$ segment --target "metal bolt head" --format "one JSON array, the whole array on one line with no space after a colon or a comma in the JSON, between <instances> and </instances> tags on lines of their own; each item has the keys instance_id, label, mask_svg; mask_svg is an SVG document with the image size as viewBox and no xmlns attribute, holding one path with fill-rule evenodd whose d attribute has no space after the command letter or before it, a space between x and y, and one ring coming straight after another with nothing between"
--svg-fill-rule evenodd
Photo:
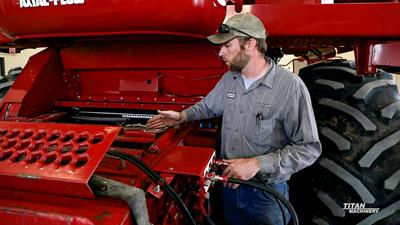
<instances>
[{"instance_id":1,"label":"metal bolt head","mask_svg":"<svg viewBox=\"0 0 400 225\"><path fill-rule=\"evenodd\" d=\"M155 193L159 193L160 191L160 185L156 185L153 190Z\"/></svg>"}]
</instances>

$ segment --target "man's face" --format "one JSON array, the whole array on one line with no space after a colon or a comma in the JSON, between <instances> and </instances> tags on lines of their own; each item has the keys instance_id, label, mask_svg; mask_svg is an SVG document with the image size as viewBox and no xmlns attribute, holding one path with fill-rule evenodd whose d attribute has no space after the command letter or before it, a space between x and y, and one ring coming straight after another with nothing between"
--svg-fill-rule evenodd
<instances>
[{"instance_id":1,"label":"man's face","mask_svg":"<svg viewBox=\"0 0 400 225\"><path fill-rule=\"evenodd\" d=\"M221 48L219 52L219 56L221 57L223 61L225 61L230 71L241 71L247 64L250 58L250 56L246 54L245 48L241 47L241 46L238 39L236 38L235 38L221 45Z\"/></svg>"}]
</instances>

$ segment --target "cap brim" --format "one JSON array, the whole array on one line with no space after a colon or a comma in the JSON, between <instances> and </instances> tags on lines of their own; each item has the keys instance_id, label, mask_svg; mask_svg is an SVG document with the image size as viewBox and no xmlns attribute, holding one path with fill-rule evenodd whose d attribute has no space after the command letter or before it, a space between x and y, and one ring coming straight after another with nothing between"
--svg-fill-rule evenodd
<instances>
[{"instance_id":1,"label":"cap brim","mask_svg":"<svg viewBox=\"0 0 400 225\"><path fill-rule=\"evenodd\" d=\"M227 42L235 38L237 36L231 33L216 33L218 34L211 35L206 38L212 43L215 44L222 44Z\"/></svg>"}]
</instances>

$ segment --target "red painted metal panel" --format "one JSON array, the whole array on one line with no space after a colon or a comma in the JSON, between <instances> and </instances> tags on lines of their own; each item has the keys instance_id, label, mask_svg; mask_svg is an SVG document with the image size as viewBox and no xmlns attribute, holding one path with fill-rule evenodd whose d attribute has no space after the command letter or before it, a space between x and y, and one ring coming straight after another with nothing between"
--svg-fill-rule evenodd
<instances>
[{"instance_id":1,"label":"red painted metal panel","mask_svg":"<svg viewBox=\"0 0 400 225\"><path fill-rule=\"evenodd\" d=\"M76 99L88 97L92 98L97 95L102 95L108 99L116 96L125 100L131 96L140 97L145 95L155 97L159 95L178 96L202 96L208 93L227 69L219 58L217 48L204 40L189 40L185 39L175 40L139 40L132 41L109 41L105 46L102 42L80 43L72 47L61 50L61 59L67 75L68 83L75 90L71 92L71 97Z\"/></svg>"},{"instance_id":2,"label":"red painted metal panel","mask_svg":"<svg viewBox=\"0 0 400 225\"><path fill-rule=\"evenodd\" d=\"M165 148L169 146L174 141L176 134L176 129L170 128L169 128L156 140L151 144L149 148L149 152L154 153L159 153Z\"/></svg>"},{"instance_id":3,"label":"red painted metal panel","mask_svg":"<svg viewBox=\"0 0 400 225\"><path fill-rule=\"evenodd\" d=\"M90 198L93 194L87 184L89 179L119 132L121 128L115 127L88 125L37 123L7 122L0 122L0 187L3 189L29 191Z\"/></svg>"},{"instance_id":4,"label":"red painted metal panel","mask_svg":"<svg viewBox=\"0 0 400 225\"><path fill-rule=\"evenodd\" d=\"M399 58L400 52L400 43L398 42L387 42L389 43L377 44L373 46L372 55L372 64L378 66L400 67L400 56Z\"/></svg>"},{"instance_id":5,"label":"red painted metal panel","mask_svg":"<svg viewBox=\"0 0 400 225\"><path fill-rule=\"evenodd\" d=\"M158 96L159 86L159 80L156 71L142 71L120 70L107 70L105 71L91 70L89 71L83 71L79 72L79 85L80 83L79 95L89 96L94 95L101 93L107 96L116 96L124 97L132 95Z\"/></svg>"},{"instance_id":6,"label":"red painted metal panel","mask_svg":"<svg viewBox=\"0 0 400 225\"><path fill-rule=\"evenodd\" d=\"M257 4L320 4L321 2L321 0L256 0Z\"/></svg>"},{"instance_id":7,"label":"red painted metal panel","mask_svg":"<svg viewBox=\"0 0 400 225\"><path fill-rule=\"evenodd\" d=\"M147 189L146 191L150 194L159 199L161 199L161 198L164 194L165 193L164 190L160 189L160 188L159 184L152 183ZM160 174L160 176L164 179L167 184L170 184L172 182L175 177L175 175L171 174Z\"/></svg>"},{"instance_id":8,"label":"red painted metal panel","mask_svg":"<svg viewBox=\"0 0 400 225\"><path fill-rule=\"evenodd\" d=\"M55 106L64 107L70 107L93 108L105 108L118 109L123 108L128 109L132 109L155 110L178 110L180 111L187 108L196 103L196 101L190 102L185 101L185 103L177 102L179 101L173 102L174 101L168 102L164 102L154 101L154 103L142 103L144 102L132 103L103 102L81 101L57 101Z\"/></svg>"},{"instance_id":9,"label":"red painted metal panel","mask_svg":"<svg viewBox=\"0 0 400 225\"><path fill-rule=\"evenodd\" d=\"M186 97L205 96L212 89L222 76L227 70L226 68L222 67L218 69L198 70L175 70L161 71L160 74L161 83L162 91L167 96L171 95L175 96Z\"/></svg>"},{"instance_id":10,"label":"red painted metal panel","mask_svg":"<svg viewBox=\"0 0 400 225\"><path fill-rule=\"evenodd\" d=\"M204 177L206 171L210 163L210 161L214 156L214 150L210 148L205 148L185 146L177 146L174 150L169 153L158 162L159 163L152 168L158 172L165 173L182 174L200 177Z\"/></svg>"},{"instance_id":11,"label":"red painted metal panel","mask_svg":"<svg viewBox=\"0 0 400 225\"><path fill-rule=\"evenodd\" d=\"M59 56L58 51L54 49L47 49L31 57L28 63L11 88L7 93L3 99L3 103L10 102L17 103L21 103L21 108L19 109L18 116L23 117L33 117L51 112L54 106L54 101L58 98L64 98L66 94L63 75L62 71L62 67Z\"/></svg>"},{"instance_id":12,"label":"red painted metal panel","mask_svg":"<svg viewBox=\"0 0 400 225\"><path fill-rule=\"evenodd\" d=\"M0 34L0 43L5 43L12 42L12 38L8 37L8 36L1 33Z\"/></svg>"},{"instance_id":13,"label":"red painted metal panel","mask_svg":"<svg viewBox=\"0 0 400 225\"><path fill-rule=\"evenodd\" d=\"M172 69L176 68L183 69L188 68L192 69L199 68L221 68L225 65L219 60L218 53L219 50L205 40L171 39L164 39L160 38L155 40L153 36L153 40L107 40L105 45L104 42L85 42L77 44L73 47L62 49L60 54L63 66L66 70L99 69Z\"/></svg>"},{"instance_id":14,"label":"red painted metal panel","mask_svg":"<svg viewBox=\"0 0 400 225\"><path fill-rule=\"evenodd\" d=\"M59 196L13 191L0 190L0 212L1 224L14 225L23 225L27 224L32 225L90 225L94 224L99 225L125 225L132 224L131 212L124 202L113 199L97 197L95 200L91 199L68 198ZM50 185L48 189L54 189Z\"/></svg>"},{"instance_id":15,"label":"red painted metal panel","mask_svg":"<svg viewBox=\"0 0 400 225\"><path fill-rule=\"evenodd\" d=\"M372 38L370 37L383 38L400 38L400 3L369 3L363 4L276 4L254 5L244 7L244 11L249 11L258 16L262 19L271 37L338 37L345 38L358 37ZM229 6L228 17L234 14L234 7Z\"/></svg>"},{"instance_id":16,"label":"red painted metal panel","mask_svg":"<svg viewBox=\"0 0 400 225\"><path fill-rule=\"evenodd\" d=\"M355 54L356 68L357 74L362 75L374 74L376 71L376 67L371 64L372 48L374 43L371 41L360 41L356 43L355 44L355 50L354 48Z\"/></svg>"},{"instance_id":17,"label":"red painted metal panel","mask_svg":"<svg viewBox=\"0 0 400 225\"><path fill-rule=\"evenodd\" d=\"M147 143L148 144L153 142L156 138L156 133L150 132L146 129L142 128L143 129L137 128L125 128L127 127L123 128L123 133L116 138L116 141L129 142L143 143Z\"/></svg>"},{"instance_id":18,"label":"red painted metal panel","mask_svg":"<svg viewBox=\"0 0 400 225\"><path fill-rule=\"evenodd\" d=\"M18 118L17 115L21 107L21 104L19 103L8 103L3 105L2 114L2 120L8 120L16 118Z\"/></svg>"},{"instance_id":19,"label":"red painted metal panel","mask_svg":"<svg viewBox=\"0 0 400 225\"><path fill-rule=\"evenodd\" d=\"M157 97L145 96L129 96L122 99L117 96L110 96L106 99L101 95L94 96L80 96L80 98L76 98L81 102L75 101L55 101L56 106L64 106L68 107L71 106L92 107L90 106L96 107L101 106L97 103L103 104L103 105L111 108L120 107L132 108L132 105L129 103L146 104L158 104L162 105L167 104L173 104L192 105L203 98L200 96L191 97L161 96Z\"/></svg>"},{"instance_id":20,"label":"red painted metal panel","mask_svg":"<svg viewBox=\"0 0 400 225\"><path fill-rule=\"evenodd\" d=\"M226 70L222 69L188 70L163 70L159 71L151 70L141 70L137 71L127 70L114 70L100 71L96 70L84 71L79 72L79 77L76 81L78 88L75 93L74 99L78 100L78 95L81 100L87 98L94 101L96 96L102 96L101 101L113 99L120 102L122 98L126 102L134 96L134 101L138 98L144 97L145 98L154 97L150 100L154 103L154 98L161 96L175 96L186 97L204 96L213 88L225 71Z\"/></svg>"},{"instance_id":21,"label":"red painted metal panel","mask_svg":"<svg viewBox=\"0 0 400 225\"><path fill-rule=\"evenodd\" d=\"M35 7L27 7L21 8L23 2L40 2L38 1L28 1L4 0L0 2L0 26L3 32L17 39L24 38L56 37L71 36L77 37L82 36L112 35L137 33L158 34L167 34L202 37L215 31L225 16L225 8L219 4L216 0L170 0L166 1L152 0L81 0L82 4L61 5L59 1L49 1L49 6Z\"/></svg>"}]
</instances>

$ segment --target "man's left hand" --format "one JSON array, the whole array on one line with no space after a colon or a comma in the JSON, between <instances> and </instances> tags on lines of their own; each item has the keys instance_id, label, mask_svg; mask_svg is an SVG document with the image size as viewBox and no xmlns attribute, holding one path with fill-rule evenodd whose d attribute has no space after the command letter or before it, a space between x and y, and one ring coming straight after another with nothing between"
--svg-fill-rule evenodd
<instances>
[{"instance_id":1,"label":"man's left hand","mask_svg":"<svg viewBox=\"0 0 400 225\"><path fill-rule=\"evenodd\" d=\"M255 176L260 170L260 167L258 162L256 158L252 158L241 158L237 159L223 160L224 162L228 163L228 165L224 171L223 176L231 177L240 179L244 180L248 180ZM235 189L240 185L231 183L227 185L234 189Z\"/></svg>"}]
</instances>

